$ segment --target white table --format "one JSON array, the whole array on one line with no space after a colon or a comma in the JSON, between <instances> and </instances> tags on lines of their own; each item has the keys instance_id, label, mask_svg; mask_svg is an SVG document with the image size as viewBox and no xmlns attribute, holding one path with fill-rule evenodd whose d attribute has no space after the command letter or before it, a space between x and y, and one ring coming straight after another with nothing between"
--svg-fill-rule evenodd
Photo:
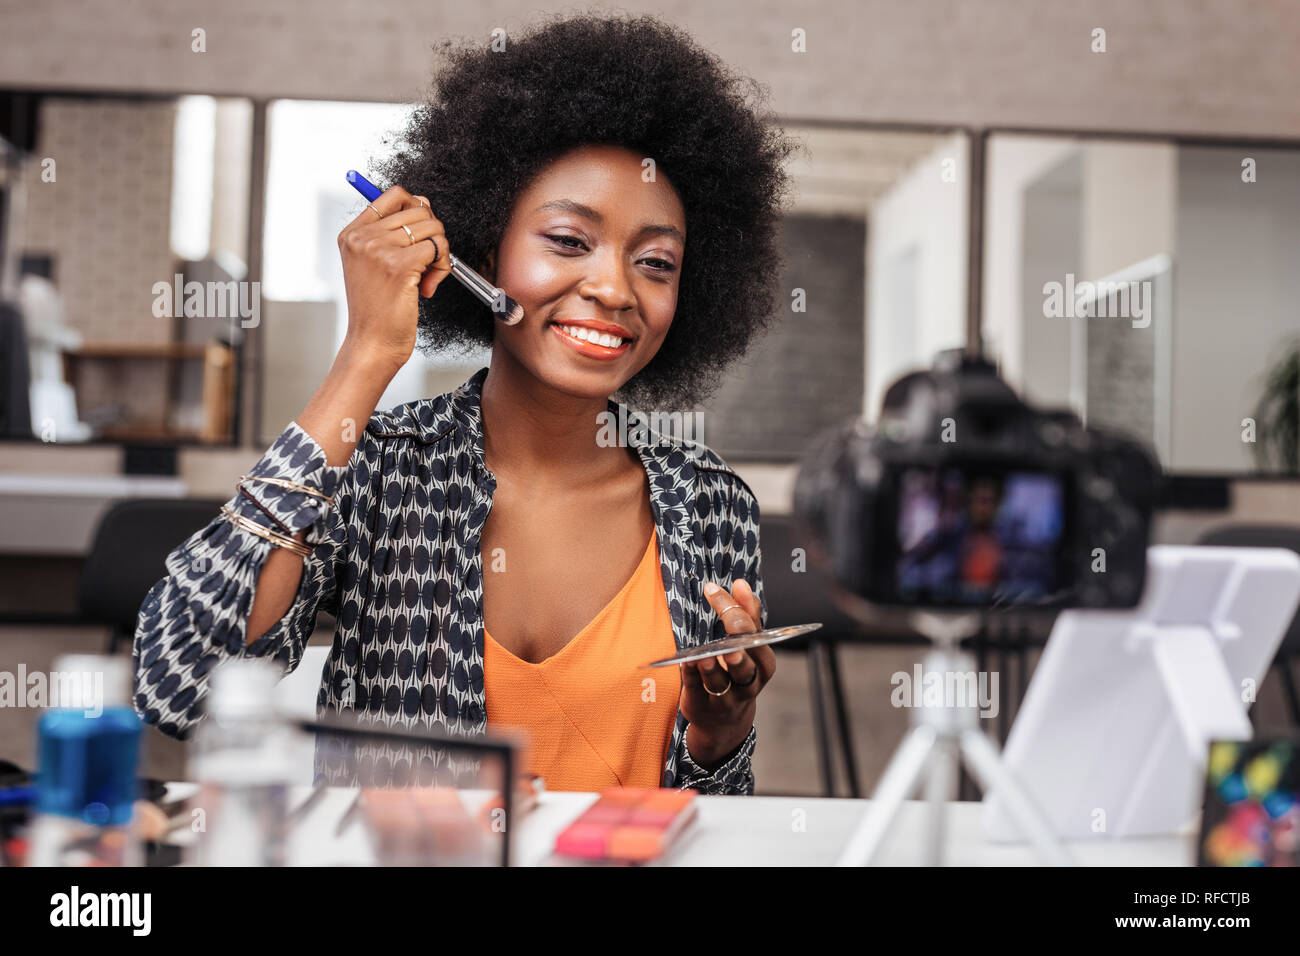
<instances>
[{"instance_id":1,"label":"white table","mask_svg":"<svg viewBox=\"0 0 1300 956\"><path fill-rule=\"evenodd\" d=\"M181 478L160 476L0 474L0 553L51 556L86 556L99 521L110 504L117 499L151 497L184 498L189 488Z\"/></svg>"},{"instance_id":2,"label":"white table","mask_svg":"<svg viewBox=\"0 0 1300 956\"><path fill-rule=\"evenodd\" d=\"M700 796L698 818L678 845L661 861L665 866L722 865L738 866L799 865L832 866L870 801L808 797L738 797ZM363 823L358 819L337 837L334 829L352 804L357 791L332 787L294 830L289 859L296 865L366 865L374 862ZM1102 838L1068 845L1078 864L1093 866L1183 866L1195 863L1195 833L1188 832L1175 836L1138 839ZM537 807L523 818L514 834L513 862L519 866L570 865L550 853L556 834L596 799L596 793L545 793ZM1033 866L1040 862L1028 846L989 844L980 829L980 804L972 802L949 803L945 864L972 866ZM918 865L921 861L921 838L928 821L928 807L921 801L906 802L879 860L883 865ZM197 789L196 784L169 784L168 799L187 797ZM465 791L465 802L472 811L486 795L486 791ZM303 803L311 789L295 787L291 793L291 808ZM189 842L187 832L175 842Z\"/></svg>"}]
</instances>

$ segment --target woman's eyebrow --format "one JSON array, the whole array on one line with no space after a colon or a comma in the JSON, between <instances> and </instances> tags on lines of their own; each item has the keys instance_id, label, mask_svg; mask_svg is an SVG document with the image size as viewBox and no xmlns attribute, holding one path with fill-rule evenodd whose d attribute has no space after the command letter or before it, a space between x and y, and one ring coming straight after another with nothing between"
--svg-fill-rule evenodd
<instances>
[{"instance_id":1,"label":"woman's eyebrow","mask_svg":"<svg viewBox=\"0 0 1300 956\"><path fill-rule=\"evenodd\" d=\"M533 211L538 212L557 210L570 212L588 219L598 224L603 223L603 217L601 213L587 205L572 199L556 199L543 203ZM646 223L640 229L637 235L663 235L673 237L684 244L685 238L681 231L677 227L666 224L656 224Z\"/></svg>"}]
</instances>

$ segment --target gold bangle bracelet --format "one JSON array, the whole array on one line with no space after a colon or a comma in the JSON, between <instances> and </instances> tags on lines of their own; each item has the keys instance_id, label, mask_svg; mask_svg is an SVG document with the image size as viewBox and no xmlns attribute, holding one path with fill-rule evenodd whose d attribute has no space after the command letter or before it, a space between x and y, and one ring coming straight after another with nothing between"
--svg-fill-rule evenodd
<instances>
[{"instance_id":1,"label":"gold bangle bracelet","mask_svg":"<svg viewBox=\"0 0 1300 956\"><path fill-rule=\"evenodd\" d=\"M298 483L279 478L267 476L254 476L242 475L237 483L237 487L248 481L258 481L272 484L290 490L306 494L320 499L332 506L334 502L332 497L326 495L317 489Z\"/></svg>"},{"instance_id":2,"label":"gold bangle bracelet","mask_svg":"<svg viewBox=\"0 0 1300 956\"><path fill-rule=\"evenodd\" d=\"M305 558L312 554L312 548L304 543L286 535L270 530L246 517L235 512L227 506L222 506L222 512L226 519L239 528L249 532L268 541L274 546L284 549Z\"/></svg>"}]
</instances>

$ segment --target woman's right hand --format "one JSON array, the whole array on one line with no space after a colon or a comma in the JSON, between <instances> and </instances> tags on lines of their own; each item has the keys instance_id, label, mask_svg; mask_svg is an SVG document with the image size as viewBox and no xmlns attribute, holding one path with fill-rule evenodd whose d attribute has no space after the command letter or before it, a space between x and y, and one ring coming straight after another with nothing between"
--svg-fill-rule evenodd
<instances>
[{"instance_id":1,"label":"woman's right hand","mask_svg":"<svg viewBox=\"0 0 1300 956\"><path fill-rule=\"evenodd\" d=\"M348 311L348 329L343 349L371 366L390 367L394 376L411 355L417 338L418 296L429 297L450 271L450 249L442 224L434 215L426 198L413 196L400 186L393 186L363 209L359 216L345 227L337 238L343 265Z\"/></svg>"},{"instance_id":2,"label":"woman's right hand","mask_svg":"<svg viewBox=\"0 0 1300 956\"><path fill-rule=\"evenodd\" d=\"M349 320L345 341L326 376L296 422L322 448L327 466L347 465L364 430L388 384L412 354L416 340L419 295L430 296L450 271L449 248L442 224L433 214L427 200L396 186L384 192L339 234L338 241L343 264ZM268 556L258 578L247 624L247 640L251 643L285 617L300 590L304 559L290 551L275 547Z\"/></svg>"}]
</instances>

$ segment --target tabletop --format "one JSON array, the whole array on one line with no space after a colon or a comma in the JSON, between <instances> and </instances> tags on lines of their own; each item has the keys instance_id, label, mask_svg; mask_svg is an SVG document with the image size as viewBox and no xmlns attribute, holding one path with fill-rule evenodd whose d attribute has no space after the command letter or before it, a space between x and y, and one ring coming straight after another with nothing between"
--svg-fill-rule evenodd
<instances>
[{"instance_id":1,"label":"tabletop","mask_svg":"<svg viewBox=\"0 0 1300 956\"><path fill-rule=\"evenodd\" d=\"M833 865L871 801L863 799L761 796L698 796L698 819L659 863L680 866L820 866ZM293 831L288 854L293 865L366 865L375 862L366 831L360 819L336 835L336 828L355 800L356 790L329 787ZM1195 863L1195 833L1190 830L1176 835L1120 839L1104 837L1066 844L1077 864L1088 866L1189 866ZM521 866L570 865L551 852L556 835L598 797L595 793L547 792L524 817L514 833L513 862ZM1034 866L1040 862L1029 845L989 843L980 826L981 803L953 801L947 805L947 838L943 861L949 865L984 866ZM921 865L923 835L929 824L929 807L922 801L907 801L902 808L878 861L882 865ZM173 783L168 787L168 799L183 799L198 790L195 784ZM465 791L461 798L472 811L489 796L488 791ZM297 786L290 791L290 808L303 804L312 789ZM195 837L184 831L175 840L182 845Z\"/></svg>"}]
</instances>

